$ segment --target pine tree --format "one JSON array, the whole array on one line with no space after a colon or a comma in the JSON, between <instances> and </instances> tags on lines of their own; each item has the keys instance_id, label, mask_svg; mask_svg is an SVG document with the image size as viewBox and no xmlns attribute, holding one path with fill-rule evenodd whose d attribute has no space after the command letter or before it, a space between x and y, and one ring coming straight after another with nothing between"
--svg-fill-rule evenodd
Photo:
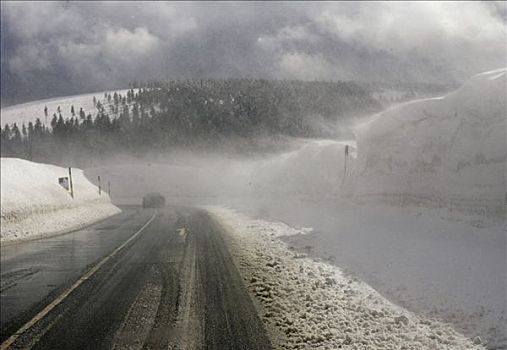
<instances>
[{"instance_id":1,"label":"pine tree","mask_svg":"<svg viewBox=\"0 0 507 350\"><path fill-rule=\"evenodd\" d=\"M65 122L65 130L67 135L72 135L74 130L74 119L72 116L70 120L68 118Z\"/></svg>"},{"instance_id":2,"label":"pine tree","mask_svg":"<svg viewBox=\"0 0 507 350\"><path fill-rule=\"evenodd\" d=\"M44 133L44 127L39 118L37 118L34 127L34 137L42 137ZM56 124L56 121L55 122Z\"/></svg>"},{"instance_id":3,"label":"pine tree","mask_svg":"<svg viewBox=\"0 0 507 350\"><path fill-rule=\"evenodd\" d=\"M92 128L93 126L93 121L92 116L93 115L89 114L88 115L86 118L85 123L84 121L85 128Z\"/></svg>"},{"instance_id":4,"label":"pine tree","mask_svg":"<svg viewBox=\"0 0 507 350\"><path fill-rule=\"evenodd\" d=\"M33 160L33 150L34 130L34 126L32 122L29 122L28 124L27 133L28 135L26 141L27 139L28 153L28 158L29 160Z\"/></svg>"},{"instance_id":5,"label":"pine tree","mask_svg":"<svg viewBox=\"0 0 507 350\"><path fill-rule=\"evenodd\" d=\"M11 130L9 125L7 124L5 124L5 126L1 133L1 136L3 140L8 141L11 139Z\"/></svg>"},{"instance_id":6,"label":"pine tree","mask_svg":"<svg viewBox=\"0 0 507 350\"><path fill-rule=\"evenodd\" d=\"M61 114L57 120L56 127L54 127L53 132L54 135L58 137L61 137L65 135L65 122Z\"/></svg>"},{"instance_id":7,"label":"pine tree","mask_svg":"<svg viewBox=\"0 0 507 350\"><path fill-rule=\"evenodd\" d=\"M0 147L1 155L4 156L10 156L12 152L11 151L11 142L10 144L11 136L11 130L8 124L6 124L4 128L4 129L1 130L0 137Z\"/></svg>"},{"instance_id":8,"label":"pine tree","mask_svg":"<svg viewBox=\"0 0 507 350\"><path fill-rule=\"evenodd\" d=\"M28 133L28 137L29 139L33 139L34 137L34 124L30 121L28 124L28 128L27 128Z\"/></svg>"},{"instance_id":9,"label":"pine tree","mask_svg":"<svg viewBox=\"0 0 507 350\"><path fill-rule=\"evenodd\" d=\"M56 114L57 113L53 114L53 117L50 123L51 126L53 130L55 129L58 121L58 118Z\"/></svg>"},{"instance_id":10,"label":"pine tree","mask_svg":"<svg viewBox=\"0 0 507 350\"><path fill-rule=\"evenodd\" d=\"M140 118L139 117L139 107L137 103L135 103L133 107L132 114L133 115L132 119L135 126L137 126L139 123Z\"/></svg>"},{"instance_id":11,"label":"pine tree","mask_svg":"<svg viewBox=\"0 0 507 350\"><path fill-rule=\"evenodd\" d=\"M15 148L16 146L16 148L20 146L22 140L20 131L16 123L14 123L12 127L12 141Z\"/></svg>"}]
</instances>

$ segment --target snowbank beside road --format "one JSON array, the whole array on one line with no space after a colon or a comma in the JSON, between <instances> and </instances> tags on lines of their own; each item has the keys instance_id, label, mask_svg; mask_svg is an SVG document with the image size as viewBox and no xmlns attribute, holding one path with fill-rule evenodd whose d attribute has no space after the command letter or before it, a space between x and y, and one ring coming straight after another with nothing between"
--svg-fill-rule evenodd
<instances>
[{"instance_id":1,"label":"snowbank beside road","mask_svg":"<svg viewBox=\"0 0 507 350\"><path fill-rule=\"evenodd\" d=\"M70 195L68 191L58 184L58 178L68 176L68 169L48 164L42 164L14 158L1 158L1 243L12 241L33 238L79 227L118 213L119 209L110 203L108 195L104 192L100 196L97 187L90 183L83 174L82 170L74 168L72 173L74 192L74 200Z\"/></svg>"},{"instance_id":2,"label":"snowbank beside road","mask_svg":"<svg viewBox=\"0 0 507 350\"><path fill-rule=\"evenodd\" d=\"M358 198L378 198L405 204L409 203L443 207L492 216L505 215L507 139L506 135L507 119L507 68L476 75L458 90L444 97L414 101L399 106L381 113L368 122L358 127L356 131L358 158L348 176L348 192Z\"/></svg>"},{"instance_id":3,"label":"snowbank beside road","mask_svg":"<svg viewBox=\"0 0 507 350\"><path fill-rule=\"evenodd\" d=\"M360 201L378 200L399 206L411 205L433 207L442 207L467 213L498 217L505 215L507 140L507 68L475 75L458 90L443 97L412 101L387 110L375 116L355 128L356 141L342 142L327 140L310 140L298 150L276 156L270 159L258 162L249 176L249 186L255 196L274 196L303 197L316 199L335 198L344 195ZM353 152L345 158L345 144L350 145Z\"/></svg>"},{"instance_id":4,"label":"snowbank beside road","mask_svg":"<svg viewBox=\"0 0 507 350\"><path fill-rule=\"evenodd\" d=\"M365 283L344 274L340 269L320 261L309 259L305 255L292 251L277 237L306 233L280 223L272 223L260 220L253 220L243 215L230 210L218 207L206 207L228 231L227 239L240 271L244 278L251 294L258 302L263 321L271 332L276 347L286 349L333 348L356 349L483 349L479 337L473 340L467 339L443 323L421 316L417 316L389 302Z\"/></svg>"}]
</instances>

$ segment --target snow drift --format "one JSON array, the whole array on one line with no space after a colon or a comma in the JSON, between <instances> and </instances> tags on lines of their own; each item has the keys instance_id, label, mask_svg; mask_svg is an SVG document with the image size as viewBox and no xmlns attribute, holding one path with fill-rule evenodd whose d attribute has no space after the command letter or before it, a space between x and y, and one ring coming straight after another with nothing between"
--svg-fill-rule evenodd
<instances>
[{"instance_id":1,"label":"snow drift","mask_svg":"<svg viewBox=\"0 0 507 350\"><path fill-rule=\"evenodd\" d=\"M444 97L414 101L386 111L357 127L356 132L358 157L347 176L347 192L357 198L381 198L404 204L429 205L494 216L505 214L507 141L506 132L507 108L506 103L506 68L476 75L456 91Z\"/></svg>"},{"instance_id":2,"label":"snow drift","mask_svg":"<svg viewBox=\"0 0 507 350\"><path fill-rule=\"evenodd\" d=\"M98 188L89 182L80 169L73 169L72 173L74 193L74 199L70 196L69 192L58 183L58 178L68 176L68 169L52 165L36 163L16 158L1 158L1 239L2 243L9 241L34 238L40 236L79 227L117 213L121 211L111 203L107 194L103 192L99 195Z\"/></svg>"},{"instance_id":3,"label":"snow drift","mask_svg":"<svg viewBox=\"0 0 507 350\"><path fill-rule=\"evenodd\" d=\"M225 239L231 250L233 257L266 327L273 340L275 348L287 349L483 349L481 337L469 339L438 320L421 315L416 315L390 302L367 284L345 273L338 268L318 259L312 259L305 254L292 250L279 237L306 235L306 230L295 229L282 223L253 219L232 210L221 207L205 207L225 229Z\"/></svg>"},{"instance_id":4,"label":"snow drift","mask_svg":"<svg viewBox=\"0 0 507 350\"><path fill-rule=\"evenodd\" d=\"M300 149L263 161L252 167L253 171L250 176L251 188L253 193L257 196L286 196L304 198L310 197L322 199L327 198L335 198L340 192L344 169L344 148L347 143L328 140L312 140L303 145Z\"/></svg>"},{"instance_id":5,"label":"snow drift","mask_svg":"<svg viewBox=\"0 0 507 350\"><path fill-rule=\"evenodd\" d=\"M400 105L372 117L367 121L355 127L356 141L340 142L326 140L309 142L298 150L265 161L253 168L251 176L252 187L257 195L285 195L320 199L344 195L359 201L379 200L402 206L411 205L456 209L463 212L491 216L505 215L507 138L506 69L499 69L474 76L458 90L443 97L418 100ZM353 152L345 156L344 144L349 144Z\"/></svg>"}]
</instances>

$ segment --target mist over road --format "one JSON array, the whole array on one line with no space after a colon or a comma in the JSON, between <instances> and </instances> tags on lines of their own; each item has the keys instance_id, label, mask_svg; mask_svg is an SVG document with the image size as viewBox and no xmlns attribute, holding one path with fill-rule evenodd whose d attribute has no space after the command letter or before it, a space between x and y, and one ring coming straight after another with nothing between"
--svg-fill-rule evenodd
<instances>
[{"instance_id":1,"label":"mist over road","mask_svg":"<svg viewBox=\"0 0 507 350\"><path fill-rule=\"evenodd\" d=\"M53 349L59 348L76 349L157 349L162 348L181 349L271 349L271 344L221 236L221 228L203 211L187 208L142 209L125 207L123 213L86 229L58 237L2 247L2 311L1 330L2 348L20 348Z\"/></svg>"}]
</instances>

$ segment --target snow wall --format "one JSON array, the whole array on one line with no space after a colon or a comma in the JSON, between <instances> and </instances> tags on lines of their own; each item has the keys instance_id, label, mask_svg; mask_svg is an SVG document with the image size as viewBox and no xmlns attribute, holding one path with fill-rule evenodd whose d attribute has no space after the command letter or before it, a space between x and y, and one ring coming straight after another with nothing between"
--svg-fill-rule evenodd
<instances>
[{"instance_id":1,"label":"snow wall","mask_svg":"<svg viewBox=\"0 0 507 350\"><path fill-rule=\"evenodd\" d=\"M59 177L68 177L68 169L52 165L36 163L25 160L13 158L1 158L1 242L33 238L79 227L107 217L120 212L118 208L111 204L109 197L104 191L99 195L98 188L88 181L81 169L72 168L72 174L74 193L74 198L71 197L69 192L58 183Z\"/></svg>"},{"instance_id":2,"label":"snow wall","mask_svg":"<svg viewBox=\"0 0 507 350\"><path fill-rule=\"evenodd\" d=\"M507 121L506 90L506 68L476 75L456 91L444 97L414 101L386 111L374 117L368 122L357 127L356 134L358 159L352 162L346 181L345 191L356 198L369 200L376 198L402 204L431 205L491 216L505 215L506 187Z\"/></svg>"}]
</instances>

